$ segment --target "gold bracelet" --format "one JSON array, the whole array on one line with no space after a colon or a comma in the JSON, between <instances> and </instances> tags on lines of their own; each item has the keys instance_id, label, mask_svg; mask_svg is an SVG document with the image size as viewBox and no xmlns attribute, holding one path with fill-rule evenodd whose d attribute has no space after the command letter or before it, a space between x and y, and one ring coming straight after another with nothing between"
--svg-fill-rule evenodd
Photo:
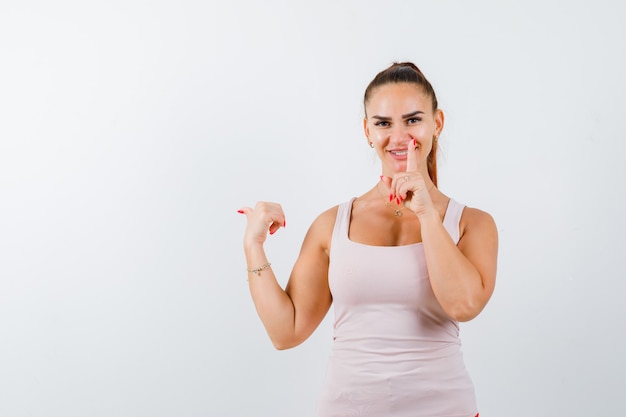
<instances>
[{"instance_id":1,"label":"gold bracelet","mask_svg":"<svg viewBox=\"0 0 626 417\"><path fill-rule=\"evenodd\" d=\"M247 269L247 271L252 273L258 276L262 270L269 268L271 265L272 264L268 262L261 266L257 268L252 269L250 268Z\"/></svg>"}]
</instances>

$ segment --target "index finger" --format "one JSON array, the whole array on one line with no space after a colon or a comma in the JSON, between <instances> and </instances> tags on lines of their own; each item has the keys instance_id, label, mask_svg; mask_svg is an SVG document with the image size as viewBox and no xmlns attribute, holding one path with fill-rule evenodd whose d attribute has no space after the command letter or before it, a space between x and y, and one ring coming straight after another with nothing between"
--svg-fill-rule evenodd
<instances>
[{"instance_id":1,"label":"index finger","mask_svg":"<svg viewBox=\"0 0 626 417\"><path fill-rule=\"evenodd\" d=\"M407 153L407 161L406 172L413 172L418 171L418 158L417 143L415 139L414 139L409 142Z\"/></svg>"}]
</instances>

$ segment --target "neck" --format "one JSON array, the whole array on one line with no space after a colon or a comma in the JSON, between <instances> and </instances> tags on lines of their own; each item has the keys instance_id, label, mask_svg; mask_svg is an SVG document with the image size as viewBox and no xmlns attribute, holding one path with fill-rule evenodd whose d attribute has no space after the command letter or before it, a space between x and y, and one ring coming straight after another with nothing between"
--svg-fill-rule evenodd
<instances>
[{"instance_id":1,"label":"neck","mask_svg":"<svg viewBox=\"0 0 626 417\"><path fill-rule=\"evenodd\" d=\"M434 183L430 178L431 177L424 177L425 179L425 184L427 189L429 193L435 188L435 184ZM390 187L385 184L381 179L379 182L382 186L384 190L388 192L390 191ZM380 185L376 184L376 188Z\"/></svg>"}]
</instances>

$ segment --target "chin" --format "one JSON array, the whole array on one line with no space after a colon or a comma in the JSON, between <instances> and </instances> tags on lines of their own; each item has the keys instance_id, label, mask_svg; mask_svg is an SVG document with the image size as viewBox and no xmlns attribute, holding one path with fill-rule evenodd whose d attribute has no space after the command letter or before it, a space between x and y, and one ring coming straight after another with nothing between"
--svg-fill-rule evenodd
<instances>
[{"instance_id":1,"label":"chin","mask_svg":"<svg viewBox=\"0 0 626 417\"><path fill-rule=\"evenodd\" d=\"M393 173L404 172L406 171L406 167L407 167L406 161L394 161L394 163L388 165L389 170L393 172Z\"/></svg>"}]
</instances>

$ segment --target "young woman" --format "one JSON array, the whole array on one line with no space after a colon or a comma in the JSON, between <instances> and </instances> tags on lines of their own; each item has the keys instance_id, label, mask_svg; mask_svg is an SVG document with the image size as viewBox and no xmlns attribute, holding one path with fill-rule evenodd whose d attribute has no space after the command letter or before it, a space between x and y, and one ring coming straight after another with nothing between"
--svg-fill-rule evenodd
<instances>
[{"instance_id":1,"label":"young woman","mask_svg":"<svg viewBox=\"0 0 626 417\"><path fill-rule=\"evenodd\" d=\"M471 320L482 311L494 291L498 246L497 229L491 216L483 211L465 206L445 195L437 187L436 155L439 136L444 126L444 114L439 108L434 90L421 71L413 63L395 63L377 75L367 87L364 97L364 131L369 145L381 159L382 175L370 190L320 214L309 228L285 290L278 284L263 248L266 237L285 225L285 216L279 204L264 202L238 210L247 216L244 244L251 293L258 313L274 345L279 349L291 348L305 341L318 326L334 302L335 315L333 346L329 361L326 384L318 405L317 416L473 417L478 415L473 384L464 366L458 322Z\"/></svg>"}]
</instances>

